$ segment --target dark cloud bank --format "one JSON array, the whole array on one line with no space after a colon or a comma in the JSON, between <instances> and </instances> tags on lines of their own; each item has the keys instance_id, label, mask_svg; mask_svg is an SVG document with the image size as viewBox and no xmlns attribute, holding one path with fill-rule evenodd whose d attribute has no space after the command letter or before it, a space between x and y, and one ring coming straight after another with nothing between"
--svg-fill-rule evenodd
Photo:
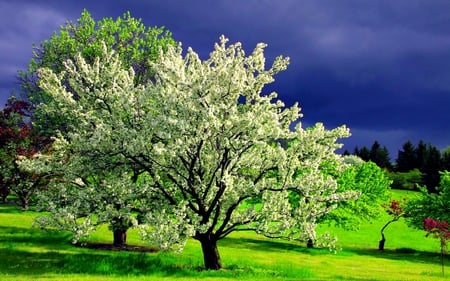
<instances>
[{"instance_id":1,"label":"dark cloud bank","mask_svg":"<svg viewBox=\"0 0 450 281\"><path fill-rule=\"evenodd\" d=\"M117 17L128 11L149 26L165 26L185 47L191 46L203 57L207 56L220 35L225 34L232 42L241 41L249 53L259 41L269 44L266 52L269 62L277 55L289 56L291 60L290 68L276 77L276 82L266 90L277 90L280 98L289 105L298 101L304 114L302 122L306 126L322 121L329 129L345 123L351 130L353 136L345 140L345 148L352 151L355 146L369 146L376 140L387 146L394 161L402 144L409 140L416 144L421 139L442 149L450 145L450 117L448 111L450 104L450 7L450 1L416 1L412 0L382 1L358 1L284 0L280 1L258 0L241 1L237 0L188 0L146 1L142 0L92 1L4 1L0 2L0 92L2 104L17 85L15 77L17 70L25 68L31 56L33 42L38 43L47 38L68 20L76 20L84 7L98 20L104 17Z\"/></svg>"}]
</instances>

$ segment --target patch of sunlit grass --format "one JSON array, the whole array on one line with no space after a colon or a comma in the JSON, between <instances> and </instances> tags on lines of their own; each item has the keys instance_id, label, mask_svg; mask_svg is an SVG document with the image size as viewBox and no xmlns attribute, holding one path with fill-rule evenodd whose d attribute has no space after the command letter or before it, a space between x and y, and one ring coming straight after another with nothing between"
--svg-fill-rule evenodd
<instances>
[{"instance_id":1,"label":"patch of sunlit grass","mask_svg":"<svg viewBox=\"0 0 450 281\"><path fill-rule=\"evenodd\" d=\"M92 280L99 281L108 280L229 280L422 280L442 280L438 242L430 238L425 238L423 231L408 228L404 221L394 222L386 231L386 249L383 253L377 250L381 227L390 217L386 214L372 223L363 224L358 232L322 226L322 231L329 231L338 235L341 250L334 254L325 249L308 249L301 243L266 238L249 232L236 232L218 243L224 269L217 271L202 270L203 260L200 245L196 240L189 240L182 254L166 252L142 253L119 251L96 250L72 246L68 233L47 232L31 227L32 222L37 213L17 211L16 206L0 205L0 261L0 281L18 280L59 280L63 281ZM94 243L112 243L112 235L107 226L103 226L91 236L89 242ZM128 244L137 245L144 245L135 229L128 233ZM445 271L450 272L447 265Z\"/></svg>"}]
</instances>

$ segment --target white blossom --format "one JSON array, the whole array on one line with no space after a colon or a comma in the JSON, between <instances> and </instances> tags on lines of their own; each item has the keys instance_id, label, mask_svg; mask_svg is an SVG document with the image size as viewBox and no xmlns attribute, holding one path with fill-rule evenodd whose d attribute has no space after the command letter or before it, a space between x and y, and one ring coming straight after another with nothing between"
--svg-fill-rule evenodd
<instances>
[{"instance_id":1,"label":"white blossom","mask_svg":"<svg viewBox=\"0 0 450 281\"><path fill-rule=\"evenodd\" d=\"M202 60L190 47L184 55L181 45L168 47L151 66L155 71L155 81L143 86L133 85L134 71L123 69L117 56L104 48L102 55L91 66L79 55L75 61L68 61L65 66L73 94L62 85L59 77L47 69L40 70L40 86L53 98L51 103L40 105L41 110L62 116L69 121L68 130L55 138L54 150L50 158L53 170L62 172L70 181L58 184L57 196L47 195L54 222L66 223L74 227L76 239L91 229L86 224L106 221L112 217L124 216L134 224L138 223L131 214L131 208L136 207L143 216L140 228L143 238L163 249L182 249L186 238L193 237L199 240L209 234L217 240L238 229L252 229L268 236L281 236L293 239L317 239L315 231L317 219L333 209L338 201L354 199L359 194L347 193L338 194L335 180L322 171L323 165L332 163L339 169L343 162L335 152L340 146L336 140L350 135L346 127L327 130L320 123L311 128L301 128L299 104L288 107L274 93L263 93L266 85L274 81L274 75L287 68L290 59L279 56L267 69L264 53L267 44L260 43L247 57L240 43L228 45L228 39L222 36L207 60ZM71 216L83 208L88 197L96 198L98 205L88 207L97 211L97 216L80 221ZM59 208L51 201L68 195L72 200L67 208ZM129 181L135 170L142 173L136 182ZM27 167L44 165L39 159L34 163L22 163ZM89 184L80 189L78 179L83 177ZM113 208L113 204L124 204L120 210ZM294 123L298 123L294 132L290 128ZM297 202L292 202L292 194L296 194Z\"/></svg>"}]
</instances>

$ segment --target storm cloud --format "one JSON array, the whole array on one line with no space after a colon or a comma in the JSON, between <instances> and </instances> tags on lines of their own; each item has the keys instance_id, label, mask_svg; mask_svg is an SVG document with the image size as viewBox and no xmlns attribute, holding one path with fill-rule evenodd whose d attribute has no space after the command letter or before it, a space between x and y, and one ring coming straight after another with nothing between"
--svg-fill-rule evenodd
<instances>
[{"instance_id":1,"label":"storm cloud","mask_svg":"<svg viewBox=\"0 0 450 281\"><path fill-rule=\"evenodd\" d=\"M185 47L191 46L205 59L220 35L224 34L233 42L240 41L249 53L259 41L267 43L266 54L269 62L279 55L291 57L291 66L285 71L277 75L276 80L266 91L278 91L279 97L289 105L298 101L304 114L302 122L306 126L322 121L328 129L345 123L351 129L352 137L343 141L347 149L352 151L355 146L369 146L376 140L387 146L391 154L391 158L395 159L402 144L409 140L416 144L421 139L442 149L450 145L450 118L448 112L450 101L450 2L445 0L428 1L400 0L395 1L321 0L284 0L280 1L258 0L192 0L142 1L138 0L98 1L16 1L12 3L0 2L0 75L0 88L2 105L17 85L16 71L25 68L32 55L32 43L38 43L50 37L52 33L68 20L76 21L84 7L98 20L104 17L116 18L129 10L132 16L142 19L147 26L164 26L172 32L175 39L181 41Z\"/></svg>"}]
</instances>

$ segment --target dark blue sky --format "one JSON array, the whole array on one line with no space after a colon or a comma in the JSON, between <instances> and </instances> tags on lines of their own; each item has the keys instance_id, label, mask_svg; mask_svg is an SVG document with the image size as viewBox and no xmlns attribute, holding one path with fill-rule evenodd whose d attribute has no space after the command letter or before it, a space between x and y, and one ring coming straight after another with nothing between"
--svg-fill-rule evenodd
<instances>
[{"instance_id":1,"label":"dark blue sky","mask_svg":"<svg viewBox=\"0 0 450 281\"><path fill-rule=\"evenodd\" d=\"M277 55L289 56L292 62L287 70L279 74L270 89L278 92L280 98L289 105L298 100L304 115L302 122L305 127L321 121L329 129L346 123L353 135L344 141L346 149L353 151L355 146L371 146L375 140L388 147L392 160L396 159L398 150L408 139L416 145L420 139L442 149L450 145L450 0L410 0L365 1L357 0L244 0L95 0L39 0L0 0L0 101L2 106L13 89L17 88L16 71L25 68L31 57L32 45L48 38L68 20L76 21L85 7L96 20L106 17L116 18L129 10L133 17L141 18L147 26L164 26L172 32L175 39L182 42L185 47L190 46L204 57L208 55L220 35L224 34L233 42L240 41L249 52L259 42L268 43L266 54L270 62Z\"/></svg>"}]
</instances>

